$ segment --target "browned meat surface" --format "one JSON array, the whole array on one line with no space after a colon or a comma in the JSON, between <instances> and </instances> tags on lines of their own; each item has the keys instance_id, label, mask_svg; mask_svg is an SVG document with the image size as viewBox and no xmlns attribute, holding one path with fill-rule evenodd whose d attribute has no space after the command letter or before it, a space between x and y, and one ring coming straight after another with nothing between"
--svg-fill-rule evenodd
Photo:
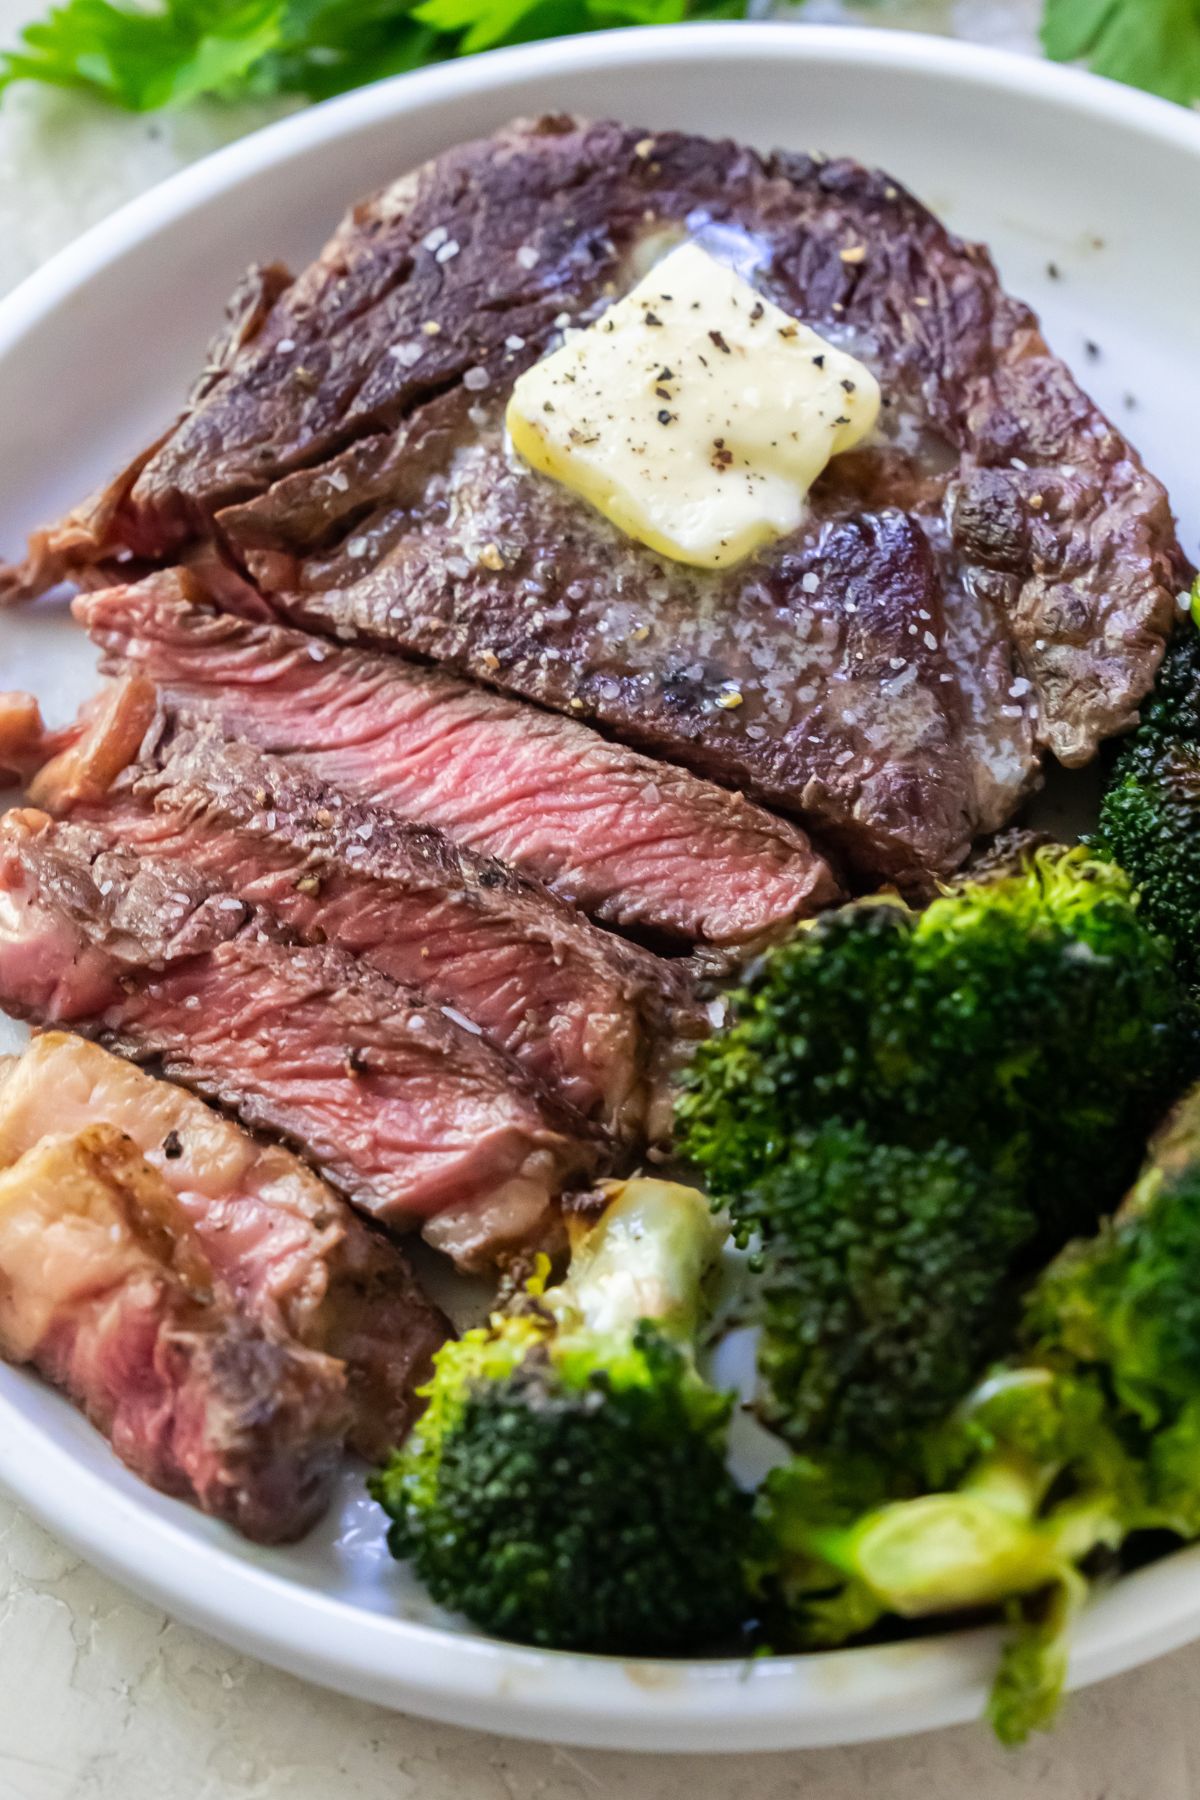
<instances>
[{"instance_id":1,"label":"browned meat surface","mask_svg":"<svg viewBox=\"0 0 1200 1800\"><path fill-rule=\"evenodd\" d=\"M169 1188L122 1133L99 1124L74 1137L54 1137L30 1149L0 1175L0 1352L8 1361L30 1364L77 1403L126 1464L151 1485L185 1499L263 1543L292 1541L314 1524L329 1500L347 1422L343 1367L239 1314Z\"/></svg>"},{"instance_id":2,"label":"browned meat surface","mask_svg":"<svg viewBox=\"0 0 1200 1800\"><path fill-rule=\"evenodd\" d=\"M109 686L82 708L77 719L67 726L53 731L45 729L36 697L19 691L0 694L0 786L24 783L45 765L71 774L72 800L104 792L133 755L154 717L157 697L152 685L136 674Z\"/></svg>"},{"instance_id":3,"label":"browned meat surface","mask_svg":"<svg viewBox=\"0 0 1200 1800\"><path fill-rule=\"evenodd\" d=\"M450 1331L446 1319L425 1297L402 1248L365 1226L340 1197L285 1148L257 1140L192 1095L77 1036L48 1031L35 1039L21 1058L0 1065L0 1168L7 1167L49 1135L73 1135L100 1123L123 1132L170 1189L216 1273L248 1318L344 1363L350 1408L349 1443L362 1454L378 1460L403 1437L415 1411L414 1390L428 1378L432 1355Z\"/></svg>"},{"instance_id":4,"label":"browned meat surface","mask_svg":"<svg viewBox=\"0 0 1200 1800\"><path fill-rule=\"evenodd\" d=\"M351 790L536 878L604 922L722 946L772 936L838 896L834 879L798 829L716 786L602 739L587 728L394 658L329 646L295 631L248 623L193 604L189 581L172 575L84 596L76 608L115 669L132 667L151 679L187 718L215 720L227 735L300 760L306 773L326 784Z\"/></svg>"},{"instance_id":5,"label":"browned meat surface","mask_svg":"<svg viewBox=\"0 0 1200 1800\"><path fill-rule=\"evenodd\" d=\"M0 602L24 599L59 581L65 572L85 574L92 561L96 544L120 538L127 523L130 492L163 440L151 444L111 481L51 529L31 535L28 559L23 571L0 569ZM261 329L273 305L290 282L290 275L280 264L250 268L230 297L222 325L209 345L204 366L192 386L188 404L197 406Z\"/></svg>"},{"instance_id":6,"label":"browned meat surface","mask_svg":"<svg viewBox=\"0 0 1200 1800\"><path fill-rule=\"evenodd\" d=\"M33 695L22 692L2 692L0 696L0 787L13 785L22 780L44 755L45 732L38 703Z\"/></svg>"},{"instance_id":7,"label":"browned meat surface","mask_svg":"<svg viewBox=\"0 0 1200 1800\"><path fill-rule=\"evenodd\" d=\"M976 834L1002 826L1033 779L1042 745L1073 765L1132 719L1160 655L1182 566L1164 491L1046 348L1031 310L1005 295L985 251L957 240L892 180L847 161L784 153L765 158L727 142L556 118L454 150L353 209L320 257L256 316L168 438L135 469L89 533L75 521L39 540L24 588L63 572L93 581L117 578L116 556L160 563L218 553L239 578L222 596L330 634L425 657L541 705L597 721L608 732L796 813L871 875L953 866ZM685 235L735 259L774 301L855 352L880 377L887 408L878 441L831 466L800 529L734 570L708 575L665 562L505 453L501 414L515 376L559 341L564 324L585 325L663 248Z\"/></svg>"},{"instance_id":8,"label":"browned meat surface","mask_svg":"<svg viewBox=\"0 0 1200 1800\"><path fill-rule=\"evenodd\" d=\"M595 1164L594 1146L563 1135L516 1064L430 1006L333 947L297 946L276 924L186 865L157 861L113 847L103 834L25 810L0 820L0 1004L15 1015L43 1024L70 1024L136 1059L161 1058L166 1074L231 1108L248 1125L273 1130L294 1144L365 1212L398 1228L424 1223L427 1235L469 1262L514 1244L526 1246L553 1223L555 1198L567 1179Z\"/></svg>"},{"instance_id":9,"label":"browned meat surface","mask_svg":"<svg viewBox=\"0 0 1200 1800\"><path fill-rule=\"evenodd\" d=\"M434 827L409 824L367 801L350 799L247 743L230 743L211 725L180 732L165 721L105 794L80 793L77 765L114 764L117 756L98 741L107 729L108 707L76 746L41 771L30 797L49 811L95 822L128 849L189 864L283 921L306 943L332 943L473 1023L579 1114L625 1140L638 1141L651 1123L659 1061L672 1029L672 1011L687 1002L686 984L676 967L591 926L580 914L504 864L456 846Z\"/></svg>"}]
</instances>

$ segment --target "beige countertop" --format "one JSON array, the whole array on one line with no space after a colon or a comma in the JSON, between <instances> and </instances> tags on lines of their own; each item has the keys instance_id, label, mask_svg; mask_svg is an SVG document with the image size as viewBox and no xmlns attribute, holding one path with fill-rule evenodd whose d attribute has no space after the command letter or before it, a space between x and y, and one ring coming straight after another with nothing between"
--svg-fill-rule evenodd
<instances>
[{"instance_id":1,"label":"beige countertop","mask_svg":"<svg viewBox=\"0 0 1200 1800\"><path fill-rule=\"evenodd\" d=\"M1200 1645L1071 1700L1055 1734L1018 1753L1003 1753L981 1728L962 1728L887 1745L757 1758L655 1758L514 1743L412 1720L310 1688L169 1620L99 1575L0 1498L0 1800L390 1800L875 1800L1199 1800L1200 1788ZM13 93L0 114L0 292L7 289L70 237L176 167L270 116L270 109L200 109L165 121L125 118L69 96ZM1032 47L1035 0L909 0L896 8L906 22L1021 48ZM0 0L0 33L32 14L31 0ZM835 0L809 0L809 18L843 18L849 10Z\"/></svg>"}]
</instances>

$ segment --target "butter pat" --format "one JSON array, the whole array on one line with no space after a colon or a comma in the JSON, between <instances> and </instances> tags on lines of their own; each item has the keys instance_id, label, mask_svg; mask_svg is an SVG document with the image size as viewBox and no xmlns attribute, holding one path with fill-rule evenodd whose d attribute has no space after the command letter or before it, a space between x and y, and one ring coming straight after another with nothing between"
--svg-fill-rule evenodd
<instances>
[{"instance_id":1,"label":"butter pat","mask_svg":"<svg viewBox=\"0 0 1200 1800\"><path fill-rule=\"evenodd\" d=\"M833 456L858 444L874 427L881 403L878 385L870 370L760 295L746 280L695 244L684 244L663 258L631 292L517 380L506 415L513 447L532 467L564 483L631 536L667 558L708 569L728 566L801 524L807 492Z\"/></svg>"}]
</instances>

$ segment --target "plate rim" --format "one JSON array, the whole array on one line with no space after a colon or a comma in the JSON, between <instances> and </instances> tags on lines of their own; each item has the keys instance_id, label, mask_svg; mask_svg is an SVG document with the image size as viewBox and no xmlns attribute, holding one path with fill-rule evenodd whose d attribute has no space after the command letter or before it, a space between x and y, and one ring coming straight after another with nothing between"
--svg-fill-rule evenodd
<instances>
[{"instance_id":1,"label":"plate rim","mask_svg":"<svg viewBox=\"0 0 1200 1800\"><path fill-rule=\"evenodd\" d=\"M950 1631L907 1643L766 1659L638 1661L539 1651L373 1612L301 1585L141 1505L98 1469L85 1467L8 1396L30 1376L0 1367L0 1486L87 1560L167 1611L278 1667L353 1695L449 1722L594 1747L709 1752L812 1747L898 1736L972 1718L981 1710L998 1634L994 1628ZM293 154L337 141L404 111L587 68L610 71L667 57L673 63L755 63L766 57L925 74L1082 112L1200 158L1200 115L1077 70L923 34L791 23L728 22L637 29L521 46L388 79L280 120L215 152L133 200L62 249L0 302L0 360L14 354L43 317L80 292L92 278L207 201L288 161ZM1200 1635L1200 1550L1197 1544L1124 1578L1086 1614L1076 1635L1069 1686L1082 1686L1134 1666Z\"/></svg>"}]
</instances>

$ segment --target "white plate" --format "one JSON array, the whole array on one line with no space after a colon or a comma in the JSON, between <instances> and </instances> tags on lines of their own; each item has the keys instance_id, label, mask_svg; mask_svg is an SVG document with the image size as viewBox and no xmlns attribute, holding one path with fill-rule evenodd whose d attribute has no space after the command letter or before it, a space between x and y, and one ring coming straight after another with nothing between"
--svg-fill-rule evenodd
<instances>
[{"instance_id":1,"label":"white plate","mask_svg":"<svg viewBox=\"0 0 1200 1800\"><path fill-rule=\"evenodd\" d=\"M1134 93L1047 66L928 39L793 26L733 25L651 30L510 51L383 84L299 116L219 153L136 202L54 260L0 307L0 548L13 552L27 529L76 499L169 418L237 275L250 259L305 260L350 200L423 158L520 114L564 108L786 146L844 152L887 166L962 230L992 243L1010 288L1040 304L1053 341L1171 484L1193 554L1200 525L1200 335L1200 120ZM65 1404L22 1373L0 1368L0 1478L41 1520L95 1563L190 1622L291 1671L366 1698L449 1721L597 1747L727 1751L839 1743L924 1729L978 1714L996 1651L992 1632L950 1633L915 1644L771 1660L635 1663L532 1652L494 1642L439 1616L384 1554L377 1524L348 1471L344 1505L307 1544L289 1552L257 1551L198 1515L141 1487ZM1071 1680L1090 1683L1200 1635L1200 1549L1181 1552L1122 1581L1090 1609L1078 1633ZM92 659L59 607L0 619L0 686L31 685L60 717L90 688Z\"/></svg>"}]
</instances>

